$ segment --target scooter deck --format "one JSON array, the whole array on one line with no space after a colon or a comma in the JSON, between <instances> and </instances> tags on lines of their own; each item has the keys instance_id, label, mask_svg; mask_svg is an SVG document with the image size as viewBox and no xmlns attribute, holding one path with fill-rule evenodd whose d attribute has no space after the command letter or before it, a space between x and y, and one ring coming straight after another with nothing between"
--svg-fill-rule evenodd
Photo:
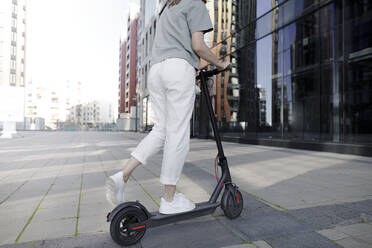
<instances>
[{"instance_id":1,"label":"scooter deck","mask_svg":"<svg viewBox=\"0 0 372 248\"><path fill-rule=\"evenodd\" d=\"M161 214L158 212L153 212L152 211L150 220L147 226L150 227L160 226L174 222L180 221L188 219L195 217L198 217L214 213L215 209L220 206L220 202L212 203L207 202L203 202L201 203L197 203L195 209L194 209L190 211L177 214L172 214L168 215Z\"/></svg>"}]
</instances>

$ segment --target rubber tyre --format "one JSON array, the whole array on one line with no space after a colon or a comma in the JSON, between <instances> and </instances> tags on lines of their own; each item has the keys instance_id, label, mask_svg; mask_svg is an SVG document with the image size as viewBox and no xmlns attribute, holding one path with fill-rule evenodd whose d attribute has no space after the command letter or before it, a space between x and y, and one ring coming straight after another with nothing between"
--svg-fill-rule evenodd
<instances>
[{"instance_id":1,"label":"rubber tyre","mask_svg":"<svg viewBox=\"0 0 372 248\"><path fill-rule=\"evenodd\" d=\"M226 216L230 219L234 219L240 216L241 213L243 209L243 198L241 192L238 190L236 190L236 194L238 195L239 202L237 201L236 196L232 191L228 190L226 190L222 198L221 207L224 212L225 216Z\"/></svg>"},{"instance_id":2,"label":"rubber tyre","mask_svg":"<svg viewBox=\"0 0 372 248\"><path fill-rule=\"evenodd\" d=\"M146 228L131 232L125 231L125 226L132 224L141 222L146 220L147 218L146 214L141 209L134 207L128 207L119 212L115 216L111 222L110 227L110 233L113 240L118 244L122 246L129 246L138 243L144 235L146 231Z\"/></svg>"}]
</instances>

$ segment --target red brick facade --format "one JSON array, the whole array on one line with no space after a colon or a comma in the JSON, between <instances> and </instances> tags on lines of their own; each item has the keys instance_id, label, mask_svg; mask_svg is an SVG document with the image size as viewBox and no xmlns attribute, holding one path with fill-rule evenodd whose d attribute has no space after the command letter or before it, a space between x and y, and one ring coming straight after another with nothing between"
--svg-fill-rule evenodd
<instances>
[{"instance_id":1,"label":"red brick facade","mask_svg":"<svg viewBox=\"0 0 372 248\"><path fill-rule=\"evenodd\" d=\"M134 99L136 93L137 73L137 29L139 17L137 16L132 20L128 16L128 33L126 38L121 44L121 55L120 80L119 107L119 113L130 113L131 106L137 105ZM127 79L128 81L127 75L129 79L128 85L126 85ZM126 66L128 62L128 67Z\"/></svg>"},{"instance_id":2,"label":"red brick facade","mask_svg":"<svg viewBox=\"0 0 372 248\"><path fill-rule=\"evenodd\" d=\"M134 100L136 89L137 75L137 29L138 17L137 17L131 22L130 27L130 49L129 53L130 57L130 69L129 76L130 74L129 90L130 88L129 95L129 106L127 110L126 108L126 112L130 113L130 108L131 106L135 106L136 104Z\"/></svg>"},{"instance_id":3,"label":"red brick facade","mask_svg":"<svg viewBox=\"0 0 372 248\"><path fill-rule=\"evenodd\" d=\"M119 114L125 112L125 85L126 75L125 71L126 63L126 42L121 42L120 46L121 46L121 56L120 81L120 89L119 108Z\"/></svg>"}]
</instances>

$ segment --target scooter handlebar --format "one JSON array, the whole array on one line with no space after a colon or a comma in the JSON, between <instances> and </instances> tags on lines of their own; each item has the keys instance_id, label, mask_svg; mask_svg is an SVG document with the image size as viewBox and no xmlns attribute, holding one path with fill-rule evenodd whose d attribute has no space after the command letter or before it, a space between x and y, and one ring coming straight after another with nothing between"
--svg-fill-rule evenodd
<instances>
[{"instance_id":1,"label":"scooter handlebar","mask_svg":"<svg viewBox=\"0 0 372 248\"><path fill-rule=\"evenodd\" d=\"M207 71L201 71L197 77L196 78L198 81L201 77L201 73L203 73L205 77L210 77L218 74L222 72L227 71L232 69L232 65L230 64L223 70L216 69Z\"/></svg>"}]
</instances>

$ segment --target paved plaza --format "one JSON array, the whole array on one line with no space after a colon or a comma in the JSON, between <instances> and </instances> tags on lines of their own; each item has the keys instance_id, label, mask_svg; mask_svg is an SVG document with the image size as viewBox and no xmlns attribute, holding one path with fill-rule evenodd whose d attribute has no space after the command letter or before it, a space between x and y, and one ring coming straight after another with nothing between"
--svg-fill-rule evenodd
<instances>
[{"instance_id":1,"label":"paved plaza","mask_svg":"<svg viewBox=\"0 0 372 248\"><path fill-rule=\"evenodd\" d=\"M229 163L233 180L239 186L244 198L244 209L240 218L233 220L227 219L219 208L214 214L147 230L143 239L136 247L228 247L273 248L322 247L372 248L372 157L368 157L231 143L224 142L224 147ZM124 132L31 132L20 132L14 139L0 139L0 247L119 247L111 240L106 215L113 208L106 202L104 184L105 178L119 170L121 165L145 134ZM191 148L177 189L193 201L198 202L208 200L216 182L213 167L217 149L213 140L192 139ZM157 211L162 193L162 186L159 182L162 155L158 153L148 165L139 166L129 181L126 192L128 200L138 200L151 211Z\"/></svg>"}]
</instances>

